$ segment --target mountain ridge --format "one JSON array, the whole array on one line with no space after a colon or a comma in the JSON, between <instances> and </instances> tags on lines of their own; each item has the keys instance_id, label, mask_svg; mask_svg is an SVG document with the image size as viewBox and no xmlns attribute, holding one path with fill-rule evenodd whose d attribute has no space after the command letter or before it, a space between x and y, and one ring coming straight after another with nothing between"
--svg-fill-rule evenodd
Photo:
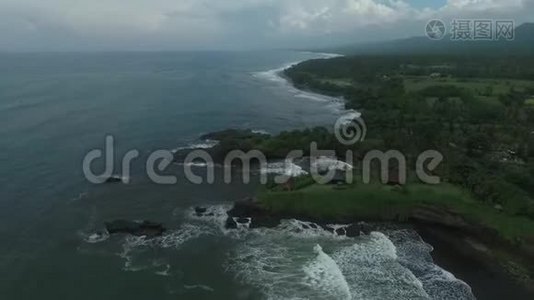
<instances>
[{"instance_id":1,"label":"mountain ridge","mask_svg":"<svg viewBox=\"0 0 534 300\"><path fill-rule=\"evenodd\" d=\"M386 41L340 46L320 49L321 52L333 52L347 55L368 54L459 54L504 55L529 55L534 53L534 23L523 23L515 28L515 35L513 40L503 40L477 41L472 40L464 41L457 41L451 40L451 35L447 34L442 40L433 40L425 36L417 36L406 38L395 39Z\"/></svg>"}]
</instances>

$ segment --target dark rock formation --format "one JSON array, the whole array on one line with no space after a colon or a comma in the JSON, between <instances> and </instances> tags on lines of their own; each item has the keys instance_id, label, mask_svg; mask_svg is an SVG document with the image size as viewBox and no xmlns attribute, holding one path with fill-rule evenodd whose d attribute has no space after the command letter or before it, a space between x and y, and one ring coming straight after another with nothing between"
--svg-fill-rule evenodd
<instances>
[{"instance_id":1,"label":"dark rock formation","mask_svg":"<svg viewBox=\"0 0 534 300\"><path fill-rule=\"evenodd\" d=\"M232 217L228 217L226 221L225 226L228 229L237 229L238 225L237 224Z\"/></svg>"},{"instance_id":2,"label":"dark rock formation","mask_svg":"<svg viewBox=\"0 0 534 300\"><path fill-rule=\"evenodd\" d=\"M374 230L372 226L363 222L357 223L353 223L349 220L345 218L338 220L323 219L311 218L306 216L286 215L273 213L264 207L259 202L252 198L248 198L234 202L233 208L227 212L228 216L226 223L226 229L234 229L238 227L238 224L249 224L249 228L257 228L261 227L268 228L273 228L279 225L282 219L297 219L310 222L302 225L304 229L322 229L335 234L350 237L356 237L362 234L368 234ZM349 225L335 230L327 224L345 224Z\"/></svg>"},{"instance_id":3,"label":"dark rock formation","mask_svg":"<svg viewBox=\"0 0 534 300\"><path fill-rule=\"evenodd\" d=\"M121 183L122 181L122 177L118 176L112 176L108 177L105 181L105 183Z\"/></svg>"},{"instance_id":4,"label":"dark rock formation","mask_svg":"<svg viewBox=\"0 0 534 300\"><path fill-rule=\"evenodd\" d=\"M242 130L238 129L228 129L223 131L212 132L201 136L200 139L203 140L212 140L223 141L233 139L231 140L243 139L247 139L255 137L268 137L271 135L267 134L253 131L249 129Z\"/></svg>"},{"instance_id":5,"label":"dark rock formation","mask_svg":"<svg viewBox=\"0 0 534 300\"><path fill-rule=\"evenodd\" d=\"M110 234L123 233L129 234L137 236L143 236L152 237L161 236L165 230L163 224L146 221L141 222L137 222L122 220L117 220L112 222L106 222L105 225L107 230Z\"/></svg>"},{"instance_id":6,"label":"dark rock formation","mask_svg":"<svg viewBox=\"0 0 534 300\"><path fill-rule=\"evenodd\" d=\"M435 206L425 205L421 205L413 210L411 214L411 218L420 222L431 224L436 224L456 228L462 228L468 226L467 222L458 214L444 208L440 208Z\"/></svg>"},{"instance_id":7,"label":"dark rock formation","mask_svg":"<svg viewBox=\"0 0 534 300\"><path fill-rule=\"evenodd\" d=\"M242 224L247 224L251 222L251 218L246 218L240 217L242 218L238 218L236 221L237 223Z\"/></svg>"},{"instance_id":8,"label":"dark rock formation","mask_svg":"<svg viewBox=\"0 0 534 300\"><path fill-rule=\"evenodd\" d=\"M240 220L246 220L245 224L248 223L248 218L251 218L250 224L250 228L266 227L269 228L275 227L280 224L282 217L275 214L262 207L260 203L255 200L251 198L248 198L243 200L237 201L234 204L233 208L227 212L228 218L233 220L227 220L227 228L234 228L234 223L233 219L235 218L239 221Z\"/></svg>"},{"instance_id":9,"label":"dark rock formation","mask_svg":"<svg viewBox=\"0 0 534 300\"><path fill-rule=\"evenodd\" d=\"M335 230L335 233L340 236L345 236L347 232L346 231L344 227L340 228L339 228Z\"/></svg>"},{"instance_id":10,"label":"dark rock formation","mask_svg":"<svg viewBox=\"0 0 534 300\"><path fill-rule=\"evenodd\" d=\"M422 225L440 226L455 230L459 230L464 233L471 235L490 243L501 240L497 231L484 225L470 222L466 220L459 214L450 209L444 207L425 205L421 205L414 209L413 209L409 218L412 223Z\"/></svg>"},{"instance_id":11,"label":"dark rock formation","mask_svg":"<svg viewBox=\"0 0 534 300\"><path fill-rule=\"evenodd\" d=\"M366 223L362 222L358 223L355 223L351 224L345 228L346 236L349 237L356 237L362 235L360 234L368 235L373 231L373 227L370 225Z\"/></svg>"},{"instance_id":12,"label":"dark rock formation","mask_svg":"<svg viewBox=\"0 0 534 300\"><path fill-rule=\"evenodd\" d=\"M195 214L200 217L201 216L205 215L206 211L207 213L207 208L203 207L195 207L194 210L195 210Z\"/></svg>"},{"instance_id":13,"label":"dark rock formation","mask_svg":"<svg viewBox=\"0 0 534 300\"><path fill-rule=\"evenodd\" d=\"M245 130L230 129L226 130L206 134L200 137L201 140L208 141L218 141L218 144L211 148L200 148L180 149L174 153L174 161L179 162L183 162L188 155L190 153L195 150L201 150L207 152L213 160L214 162L219 164L223 163L228 153L233 150L241 150L245 152L252 150L250 140L253 139L257 141L263 139L268 139L270 135L252 131L253 130ZM202 162L202 159L197 161Z\"/></svg>"}]
</instances>

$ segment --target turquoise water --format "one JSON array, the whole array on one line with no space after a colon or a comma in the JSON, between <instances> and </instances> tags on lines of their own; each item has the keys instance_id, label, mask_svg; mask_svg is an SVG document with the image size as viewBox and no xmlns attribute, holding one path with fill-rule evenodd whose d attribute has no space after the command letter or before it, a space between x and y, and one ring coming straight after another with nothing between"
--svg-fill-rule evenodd
<instances>
[{"instance_id":1,"label":"turquoise water","mask_svg":"<svg viewBox=\"0 0 534 300\"><path fill-rule=\"evenodd\" d=\"M331 126L342 111L340 103L328 98L298 91L276 76L274 71L293 62L318 57L318 54L281 51L264 52L140 53L0 54L0 61L0 221L0 299L388 299L423 299L472 298L469 287L431 262L431 248L411 232L393 231L386 236L378 233L355 240L343 239L322 231L311 230L298 221L289 221L276 230L226 232L222 227L225 204L252 194L256 185L231 184L195 185L182 180L170 187L153 184L145 177L143 160L150 152L159 149L173 149L194 144L201 134L226 128L247 128L275 133L283 130L318 125ZM130 185L91 185L84 179L81 166L84 155L92 149L103 147L107 134L115 136L117 157L131 149L138 149L142 158L134 164ZM103 222L116 219L151 220L165 223L170 230L164 237L153 240L121 236L95 238L94 233L103 230ZM191 215L191 207L196 205L209 206L214 215L200 219ZM168 171L181 177L182 169L174 164Z\"/></svg>"}]
</instances>

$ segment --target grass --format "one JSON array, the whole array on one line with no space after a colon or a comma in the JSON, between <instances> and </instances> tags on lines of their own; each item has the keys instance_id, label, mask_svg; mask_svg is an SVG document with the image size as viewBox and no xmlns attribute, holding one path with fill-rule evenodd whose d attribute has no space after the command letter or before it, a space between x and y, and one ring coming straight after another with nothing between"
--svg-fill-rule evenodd
<instances>
[{"instance_id":1,"label":"grass","mask_svg":"<svg viewBox=\"0 0 534 300\"><path fill-rule=\"evenodd\" d=\"M322 83L327 83L336 85L342 87L352 86L353 84L352 80L348 78L344 79L335 79L325 78L321 78L318 80Z\"/></svg>"},{"instance_id":2,"label":"grass","mask_svg":"<svg viewBox=\"0 0 534 300\"><path fill-rule=\"evenodd\" d=\"M486 93L491 86L491 96L492 98L509 92L512 86L521 91L528 87L534 87L534 82L526 80L500 79L480 79L476 78L470 79L461 79L446 77L448 78L439 78L433 79L427 76L405 76L404 81L405 87L407 91L419 91L430 86L448 84L453 85L471 90L474 94Z\"/></svg>"},{"instance_id":3,"label":"grass","mask_svg":"<svg viewBox=\"0 0 534 300\"><path fill-rule=\"evenodd\" d=\"M260 193L259 198L266 207L275 212L281 212L320 218L354 218L364 220L404 220L414 208L423 204L450 208L461 215L467 220L481 224L497 230L502 237L512 241L534 234L534 221L521 217L507 215L498 211L492 207L473 200L467 191L453 185L443 184L433 186L413 183L401 188L396 188L380 184L356 185L350 185L343 189L338 189L332 186L315 184L293 192L282 192L264 191Z\"/></svg>"}]
</instances>

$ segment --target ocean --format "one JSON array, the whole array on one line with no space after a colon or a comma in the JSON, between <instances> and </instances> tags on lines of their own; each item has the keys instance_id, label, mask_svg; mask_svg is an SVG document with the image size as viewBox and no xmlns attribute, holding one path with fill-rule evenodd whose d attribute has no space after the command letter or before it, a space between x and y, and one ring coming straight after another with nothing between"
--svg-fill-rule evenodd
<instances>
[{"instance_id":1,"label":"ocean","mask_svg":"<svg viewBox=\"0 0 534 300\"><path fill-rule=\"evenodd\" d=\"M432 262L431 248L412 230L390 229L353 239L338 236L297 220L286 220L277 229L224 229L225 211L233 201L252 195L258 186L256 182L246 185L240 182L196 185L185 181L181 167L173 164L167 172L179 176L178 184L158 185L146 178L143 158L156 149L173 150L198 144L201 134L228 128L249 129L271 133L314 126L331 126L344 112L341 100L296 90L276 73L295 62L328 56L323 54L288 51L257 51L250 52L78 53L0 54L0 223L0 299L371 299L474 299L469 286ZM107 135L115 137L115 158L134 148L142 157L133 163L130 184L93 185L84 178L82 166L83 157L92 149L103 149ZM118 219L163 222L169 230L161 237L153 239L119 235L110 236L95 234L104 231L104 222ZM193 213L194 206L208 206L209 216L200 218Z\"/></svg>"}]
</instances>

